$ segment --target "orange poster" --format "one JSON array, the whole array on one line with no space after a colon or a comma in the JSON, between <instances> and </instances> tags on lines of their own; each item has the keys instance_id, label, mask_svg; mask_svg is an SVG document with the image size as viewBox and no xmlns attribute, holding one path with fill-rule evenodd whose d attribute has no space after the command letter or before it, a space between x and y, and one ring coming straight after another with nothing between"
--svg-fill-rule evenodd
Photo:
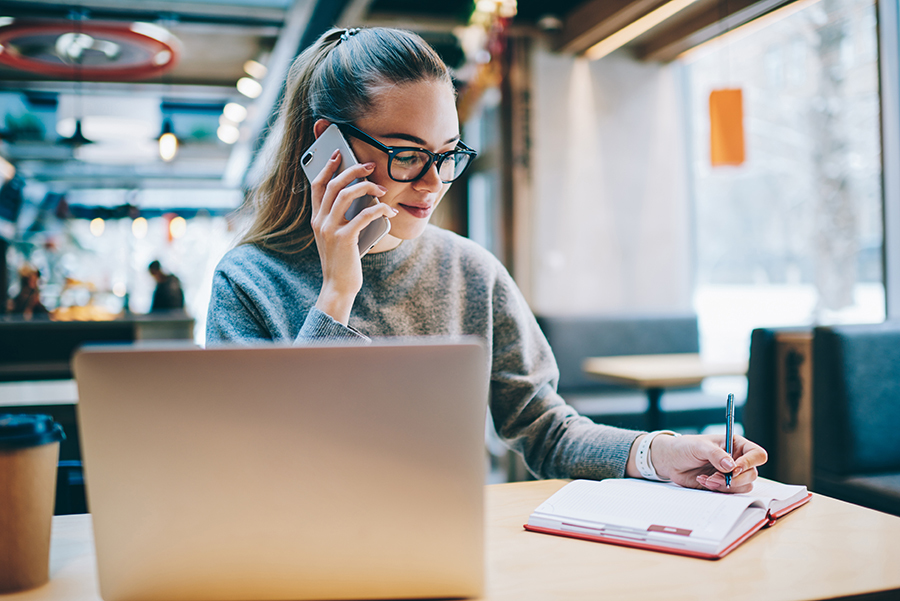
<instances>
[{"instance_id":1,"label":"orange poster","mask_svg":"<svg viewBox=\"0 0 900 601\"><path fill-rule=\"evenodd\" d=\"M709 98L710 128L710 154L712 166L730 165L734 166L743 164L745 157L742 96L742 89L721 89L712 91Z\"/></svg>"}]
</instances>

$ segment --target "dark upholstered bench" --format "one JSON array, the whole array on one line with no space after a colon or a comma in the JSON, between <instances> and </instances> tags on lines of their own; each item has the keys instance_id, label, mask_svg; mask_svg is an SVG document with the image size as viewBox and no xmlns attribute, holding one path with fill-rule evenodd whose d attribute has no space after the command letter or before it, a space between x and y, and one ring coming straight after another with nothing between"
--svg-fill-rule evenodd
<instances>
[{"instance_id":1,"label":"dark upholstered bench","mask_svg":"<svg viewBox=\"0 0 900 601\"><path fill-rule=\"evenodd\" d=\"M789 475L779 473L779 465L793 459L782 459L778 443L788 430L783 429L786 417L779 412L778 401L779 389L779 371L786 373L789 369L794 377L791 381L791 391L798 403L809 402L811 383L800 378L800 366L805 359L790 366L778 366L778 339L786 335L811 335L812 327L757 328L751 332L747 396L743 412L742 421L746 437L764 447L768 452L768 462L758 468L760 476L790 482ZM807 473L803 483L811 483L811 474ZM804 465L807 471L811 470L811 462ZM781 391L787 385L781 382ZM808 455L802 460L809 461Z\"/></svg>"},{"instance_id":2,"label":"dark upholstered bench","mask_svg":"<svg viewBox=\"0 0 900 601\"><path fill-rule=\"evenodd\" d=\"M584 373L581 364L588 357L699 352L698 322L695 314L616 315L537 316L538 322L552 348L560 370L559 393L578 411L596 421L622 427L641 429L645 427L645 412L648 404L645 392L605 383ZM701 430L707 424L724 423L724 399L705 394L698 388L666 391L662 398L664 428Z\"/></svg>"},{"instance_id":3,"label":"dark upholstered bench","mask_svg":"<svg viewBox=\"0 0 900 601\"><path fill-rule=\"evenodd\" d=\"M814 489L820 493L900 516L900 322L886 322L881 324L822 327L815 328L813 343L813 407Z\"/></svg>"}]
</instances>

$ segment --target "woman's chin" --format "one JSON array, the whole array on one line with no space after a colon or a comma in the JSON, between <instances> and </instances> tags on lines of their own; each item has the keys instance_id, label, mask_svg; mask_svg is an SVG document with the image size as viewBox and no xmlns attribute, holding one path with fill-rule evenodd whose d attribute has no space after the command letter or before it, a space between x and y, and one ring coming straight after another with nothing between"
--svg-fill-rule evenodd
<instances>
[{"instance_id":1,"label":"woman's chin","mask_svg":"<svg viewBox=\"0 0 900 601\"><path fill-rule=\"evenodd\" d=\"M420 236L424 232L429 220L418 219L411 223L407 219L401 220L396 218L391 221L391 228L390 233L385 237L392 237L401 240L412 240Z\"/></svg>"},{"instance_id":2,"label":"woman's chin","mask_svg":"<svg viewBox=\"0 0 900 601\"><path fill-rule=\"evenodd\" d=\"M384 252L391 250L399 246L402 241L402 239L387 233L369 252L369 254Z\"/></svg>"}]
</instances>

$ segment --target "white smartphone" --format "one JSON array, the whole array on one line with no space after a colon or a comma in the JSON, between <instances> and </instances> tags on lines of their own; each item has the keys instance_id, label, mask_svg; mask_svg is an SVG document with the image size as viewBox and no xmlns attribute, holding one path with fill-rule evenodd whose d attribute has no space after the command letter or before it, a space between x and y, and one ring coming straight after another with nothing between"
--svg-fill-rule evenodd
<instances>
[{"instance_id":1,"label":"white smartphone","mask_svg":"<svg viewBox=\"0 0 900 601\"><path fill-rule=\"evenodd\" d=\"M336 171L335 175L354 165L358 164L348 143L336 125L332 123L316 140L301 157L301 166L310 182L322 171L335 150L339 150L341 155L341 163ZM387 218L382 217L364 228L360 234L358 244L361 257L372 249L390 230L390 222ZM362 210L380 201L375 197L367 195L354 199L344 216L349 221L358 215ZM357 179L351 185L363 180Z\"/></svg>"}]
</instances>

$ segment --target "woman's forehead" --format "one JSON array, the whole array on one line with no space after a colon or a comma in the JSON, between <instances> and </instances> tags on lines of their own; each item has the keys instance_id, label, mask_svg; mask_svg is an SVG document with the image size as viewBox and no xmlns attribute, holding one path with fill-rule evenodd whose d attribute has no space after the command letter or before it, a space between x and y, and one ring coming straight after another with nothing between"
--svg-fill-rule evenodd
<instances>
[{"instance_id":1,"label":"woman's forehead","mask_svg":"<svg viewBox=\"0 0 900 601\"><path fill-rule=\"evenodd\" d=\"M360 128L373 135L390 138L393 134L402 134L406 137L414 137L426 142L428 146L444 146L459 136L459 127L454 94L450 84L441 81L428 80L423 81L385 86L377 91L373 96L373 107L356 123Z\"/></svg>"}]
</instances>

